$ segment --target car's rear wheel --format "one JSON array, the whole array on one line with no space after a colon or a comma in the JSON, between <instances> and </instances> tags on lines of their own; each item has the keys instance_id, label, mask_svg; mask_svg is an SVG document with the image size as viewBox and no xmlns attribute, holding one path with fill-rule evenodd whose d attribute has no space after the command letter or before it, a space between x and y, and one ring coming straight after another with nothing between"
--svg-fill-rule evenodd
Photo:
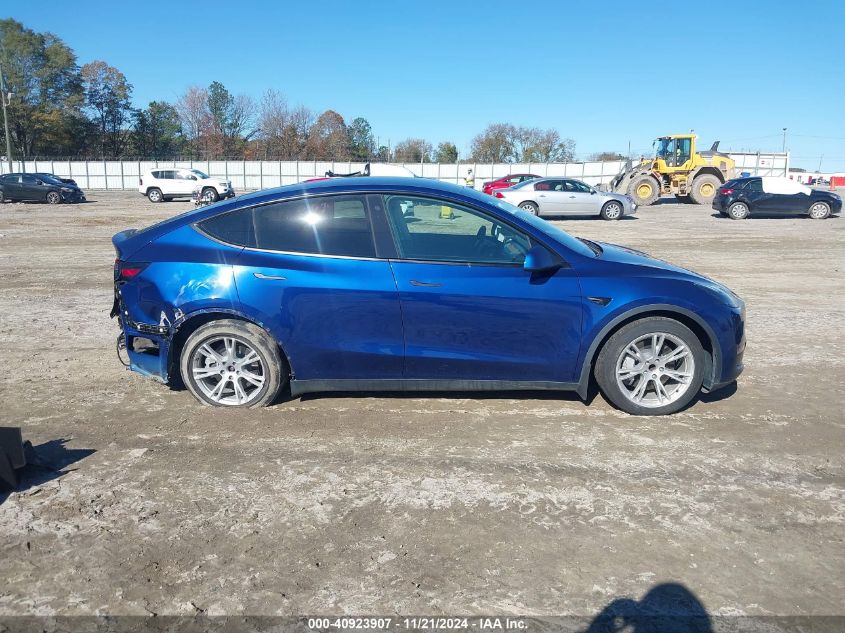
<instances>
[{"instance_id":1,"label":"car's rear wheel","mask_svg":"<svg viewBox=\"0 0 845 633\"><path fill-rule=\"evenodd\" d=\"M147 196L150 201L154 203L158 203L162 202L164 198L160 189L156 188L152 188L147 191Z\"/></svg>"},{"instance_id":2,"label":"car's rear wheel","mask_svg":"<svg viewBox=\"0 0 845 633\"><path fill-rule=\"evenodd\" d=\"M57 204L61 203L61 195L57 192L51 191L47 193L46 199L47 203L52 204Z\"/></svg>"},{"instance_id":3,"label":"car's rear wheel","mask_svg":"<svg viewBox=\"0 0 845 633\"><path fill-rule=\"evenodd\" d=\"M534 203L529 201L524 202L520 203L519 207L524 211L531 214L539 216L539 210L538 206Z\"/></svg>"},{"instance_id":4,"label":"car's rear wheel","mask_svg":"<svg viewBox=\"0 0 845 633\"><path fill-rule=\"evenodd\" d=\"M815 219L825 219L830 216L831 212L831 208L827 203L823 202L816 202L811 206L809 210L809 214L810 218Z\"/></svg>"},{"instance_id":5,"label":"car's rear wheel","mask_svg":"<svg viewBox=\"0 0 845 633\"><path fill-rule=\"evenodd\" d=\"M212 203L219 201L219 196L217 192L213 187L207 187L202 190L201 194L203 202Z\"/></svg>"},{"instance_id":6,"label":"car's rear wheel","mask_svg":"<svg viewBox=\"0 0 845 633\"><path fill-rule=\"evenodd\" d=\"M691 330L679 322L666 317L649 317L627 324L610 337L599 354L595 369L595 377L605 397L615 406L628 413L636 415L661 415L673 413L685 407L697 396L703 380L704 352L699 339Z\"/></svg>"},{"instance_id":7,"label":"car's rear wheel","mask_svg":"<svg viewBox=\"0 0 845 633\"><path fill-rule=\"evenodd\" d=\"M741 220L747 218L750 212L749 208L747 204L743 202L734 202L729 208L727 213L730 218L736 220Z\"/></svg>"},{"instance_id":8,"label":"car's rear wheel","mask_svg":"<svg viewBox=\"0 0 845 633\"><path fill-rule=\"evenodd\" d=\"M283 383L283 363L278 346L264 330L253 324L243 321L226 319L211 322L200 327L189 336L182 350L180 361L181 375L184 383L195 397L202 403L213 406L254 407L266 406L275 399Z\"/></svg>"},{"instance_id":9,"label":"car's rear wheel","mask_svg":"<svg viewBox=\"0 0 845 633\"><path fill-rule=\"evenodd\" d=\"M605 220L617 220L621 218L623 214L623 208L621 203L614 200L610 200L601 208L600 217Z\"/></svg>"}]
</instances>

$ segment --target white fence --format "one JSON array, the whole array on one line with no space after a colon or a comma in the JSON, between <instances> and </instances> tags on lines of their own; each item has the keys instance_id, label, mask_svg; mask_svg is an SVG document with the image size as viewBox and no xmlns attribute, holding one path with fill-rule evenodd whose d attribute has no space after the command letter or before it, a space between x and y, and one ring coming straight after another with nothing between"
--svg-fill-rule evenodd
<instances>
[{"instance_id":1,"label":"white fence","mask_svg":"<svg viewBox=\"0 0 845 633\"><path fill-rule=\"evenodd\" d=\"M339 173L350 173L364 168L364 163L320 161L80 161L14 161L14 171L51 173L63 177L73 178L82 189L99 190L133 190L138 188L139 178L145 171L155 168L196 168L216 178L230 180L236 191L256 190L297 183L310 178L322 177L328 170ZM624 161L541 163L509 163L501 164L479 163L446 164L428 163L402 163L417 176L463 185L468 169L474 170L476 188L480 189L484 181L516 173L529 173L541 176L572 177L593 185L605 184L623 168ZM737 173L747 172L753 175L772 175L783 176L788 173L789 154L766 154L730 153L737 165ZM8 173L8 165L3 161L0 173Z\"/></svg>"}]
</instances>

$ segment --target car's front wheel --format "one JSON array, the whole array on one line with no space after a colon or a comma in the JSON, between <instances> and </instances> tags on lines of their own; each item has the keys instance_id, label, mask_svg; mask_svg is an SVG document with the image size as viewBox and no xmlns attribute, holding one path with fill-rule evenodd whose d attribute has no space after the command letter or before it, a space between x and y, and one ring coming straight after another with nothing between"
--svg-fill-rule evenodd
<instances>
[{"instance_id":1,"label":"car's front wheel","mask_svg":"<svg viewBox=\"0 0 845 633\"><path fill-rule=\"evenodd\" d=\"M61 196L58 192L52 191L47 193L46 200L49 204L57 204L61 203Z\"/></svg>"},{"instance_id":2,"label":"car's front wheel","mask_svg":"<svg viewBox=\"0 0 845 633\"><path fill-rule=\"evenodd\" d=\"M816 202L810 207L809 214L810 218L815 219L825 219L830 216L831 212L830 206L824 202Z\"/></svg>"},{"instance_id":3,"label":"car's front wheel","mask_svg":"<svg viewBox=\"0 0 845 633\"><path fill-rule=\"evenodd\" d=\"M519 205L520 209L530 214L539 216L539 210L538 205L534 203L529 201L525 201Z\"/></svg>"},{"instance_id":4,"label":"car's front wheel","mask_svg":"<svg viewBox=\"0 0 845 633\"><path fill-rule=\"evenodd\" d=\"M665 317L649 317L627 324L610 337L599 354L595 369L595 377L605 397L615 406L628 413L636 415L665 415L681 410L697 396L703 380L704 362L704 351L698 338L691 330L679 322Z\"/></svg>"},{"instance_id":5,"label":"car's front wheel","mask_svg":"<svg viewBox=\"0 0 845 633\"><path fill-rule=\"evenodd\" d=\"M601 208L600 217L605 220L617 220L621 218L623 214L623 208L621 203L612 199Z\"/></svg>"},{"instance_id":6,"label":"car's front wheel","mask_svg":"<svg viewBox=\"0 0 845 633\"><path fill-rule=\"evenodd\" d=\"M219 195L215 189L211 187L207 187L202 190L201 195L203 201L209 203L213 203L219 201Z\"/></svg>"},{"instance_id":7,"label":"car's front wheel","mask_svg":"<svg viewBox=\"0 0 845 633\"><path fill-rule=\"evenodd\" d=\"M275 399L283 383L283 364L279 348L265 331L254 324L232 319L225 319L204 324L189 336L182 350L180 361L181 375L184 383L195 397L202 403L213 406L256 407L266 406Z\"/></svg>"},{"instance_id":8,"label":"car's front wheel","mask_svg":"<svg viewBox=\"0 0 845 633\"><path fill-rule=\"evenodd\" d=\"M728 212L728 216L732 219L737 220L741 220L747 218L750 212L748 205L742 202L735 202L729 207Z\"/></svg>"}]
</instances>

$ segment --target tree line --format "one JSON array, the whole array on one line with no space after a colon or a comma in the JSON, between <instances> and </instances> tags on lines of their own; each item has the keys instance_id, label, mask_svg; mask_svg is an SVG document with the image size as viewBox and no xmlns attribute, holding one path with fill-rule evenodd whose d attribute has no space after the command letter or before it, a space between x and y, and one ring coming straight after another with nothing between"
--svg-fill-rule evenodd
<instances>
[{"instance_id":1,"label":"tree line","mask_svg":"<svg viewBox=\"0 0 845 633\"><path fill-rule=\"evenodd\" d=\"M379 143L367 118L357 117L348 122L334 109L318 113L302 105L290 105L283 94L271 88L258 99L242 94L233 94L218 80L206 87L192 85L172 103L158 99L139 109L132 105L133 86L120 70L99 59L79 66L75 52L53 33L37 33L13 19L0 20L0 62L8 94L7 109L13 156L17 159L39 157L118 158L165 158L276 160L390 161L411 163L500 162L563 162L575 160L575 141L562 137L556 130L497 123L488 126L471 140L471 155L459 157L457 146L448 140L435 145L422 138L410 137L393 145Z\"/></svg>"}]
</instances>

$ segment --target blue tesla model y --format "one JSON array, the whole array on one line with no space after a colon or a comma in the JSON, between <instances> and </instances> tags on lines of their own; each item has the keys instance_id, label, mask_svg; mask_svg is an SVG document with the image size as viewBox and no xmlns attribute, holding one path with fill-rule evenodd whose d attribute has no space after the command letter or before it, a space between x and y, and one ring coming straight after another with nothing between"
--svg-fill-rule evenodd
<instances>
[{"instance_id":1,"label":"blue tesla model y","mask_svg":"<svg viewBox=\"0 0 845 633\"><path fill-rule=\"evenodd\" d=\"M258 192L194 210L142 230L128 229L115 235L114 307L131 370L167 382L184 384L198 400L209 405L251 407L271 404L287 385L293 397L307 392L374 391L574 390L584 399L593 378L609 402L632 415L668 414L687 406L702 389L711 391L735 380L743 366L745 303L727 288L707 278L624 247L580 239L502 201L471 190L426 179L361 177L330 179Z\"/></svg>"}]
</instances>

